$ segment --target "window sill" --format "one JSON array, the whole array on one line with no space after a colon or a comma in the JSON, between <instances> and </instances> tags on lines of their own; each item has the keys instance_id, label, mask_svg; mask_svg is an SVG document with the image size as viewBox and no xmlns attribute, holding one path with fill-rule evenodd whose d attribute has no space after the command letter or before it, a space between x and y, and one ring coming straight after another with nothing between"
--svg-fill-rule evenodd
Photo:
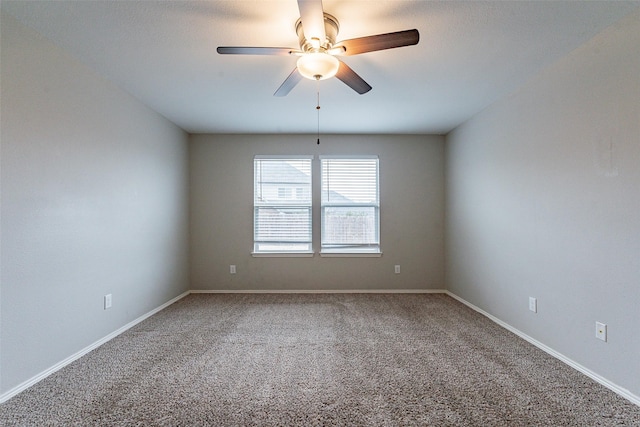
<instances>
[{"instance_id":1,"label":"window sill","mask_svg":"<svg viewBox=\"0 0 640 427\"><path fill-rule=\"evenodd\" d=\"M320 255L322 257L364 257L362 258L369 257L381 257L383 252L333 252L329 251L327 252L321 252Z\"/></svg>"},{"instance_id":2,"label":"window sill","mask_svg":"<svg viewBox=\"0 0 640 427\"><path fill-rule=\"evenodd\" d=\"M252 257L275 257L273 258L282 257L313 257L315 252L251 252Z\"/></svg>"}]
</instances>

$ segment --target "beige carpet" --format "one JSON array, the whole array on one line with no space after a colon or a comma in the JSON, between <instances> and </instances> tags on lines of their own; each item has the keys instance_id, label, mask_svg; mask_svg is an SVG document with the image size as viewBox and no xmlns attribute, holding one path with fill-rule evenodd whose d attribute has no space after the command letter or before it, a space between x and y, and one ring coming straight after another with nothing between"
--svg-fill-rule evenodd
<instances>
[{"instance_id":1,"label":"beige carpet","mask_svg":"<svg viewBox=\"0 0 640 427\"><path fill-rule=\"evenodd\" d=\"M313 425L546 426L640 426L640 408L539 350L448 296L433 294L240 294L226 295L196 294L186 297L0 406L1 426L106 425L166 426Z\"/></svg>"}]
</instances>

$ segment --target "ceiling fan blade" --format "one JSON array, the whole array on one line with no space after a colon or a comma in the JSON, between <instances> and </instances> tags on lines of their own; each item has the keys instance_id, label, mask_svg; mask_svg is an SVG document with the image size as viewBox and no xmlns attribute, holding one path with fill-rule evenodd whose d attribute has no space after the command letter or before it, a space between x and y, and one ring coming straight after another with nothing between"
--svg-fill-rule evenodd
<instances>
[{"instance_id":1,"label":"ceiling fan blade","mask_svg":"<svg viewBox=\"0 0 640 427\"><path fill-rule=\"evenodd\" d=\"M321 0L298 0L298 6L304 34L306 39L310 41L315 38L319 39L320 45L324 43L326 37L324 23L324 14Z\"/></svg>"},{"instance_id":2,"label":"ceiling fan blade","mask_svg":"<svg viewBox=\"0 0 640 427\"><path fill-rule=\"evenodd\" d=\"M222 46L217 48L217 52L220 54L234 54L257 55L272 55L287 56L298 50L293 48L271 47L226 47Z\"/></svg>"},{"instance_id":3,"label":"ceiling fan blade","mask_svg":"<svg viewBox=\"0 0 640 427\"><path fill-rule=\"evenodd\" d=\"M281 97L286 96L300 81L303 77L298 71L296 67L290 74L276 91L273 96Z\"/></svg>"},{"instance_id":4,"label":"ceiling fan blade","mask_svg":"<svg viewBox=\"0 0 640 427\"><path fill-rule=\"evenodd\" d=\"M369 91L373 88L367 83L356 73L347 65L344 62L340 61L340 65L336 77L343 82L348 86L361 95Z\"/></svg>"},{"instance_id":5,"label":"ceiling fan blade","mask_svg":"<svg viewBox=\"0 0 640 427\"><path fill-rule=\"evenodd\" d=\"M412 45L416 45L419 41L419 31L416 29L376 35L344 40L338 43L337 46L342 46L346 49L343 55L355 55L363 53L388 49Z\"/></svg>"}]
</instances>

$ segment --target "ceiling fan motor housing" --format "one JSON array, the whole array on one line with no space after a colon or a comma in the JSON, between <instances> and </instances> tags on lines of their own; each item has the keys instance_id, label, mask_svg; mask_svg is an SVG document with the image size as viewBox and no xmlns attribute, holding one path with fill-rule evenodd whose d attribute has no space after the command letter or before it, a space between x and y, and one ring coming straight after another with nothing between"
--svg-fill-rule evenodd
<instances>
[{"instance_id":1,"label":"ceiling fan motor housing","mask_svg":"<svg viewBox=\"0 0 640 427\"><path fill-rule=\"evenodd\" d=\"M333 16L323 12L324 20L324 24L326 39L319 41L319 47L315 46L310 40L307 40L304 34L301 18L296 21L295 28L297 34L299 38L300 49L304 52L324 52L330 50L336 42L337 37L339 30L339 24L337 19Z\"/></svg>"}]
</instances>

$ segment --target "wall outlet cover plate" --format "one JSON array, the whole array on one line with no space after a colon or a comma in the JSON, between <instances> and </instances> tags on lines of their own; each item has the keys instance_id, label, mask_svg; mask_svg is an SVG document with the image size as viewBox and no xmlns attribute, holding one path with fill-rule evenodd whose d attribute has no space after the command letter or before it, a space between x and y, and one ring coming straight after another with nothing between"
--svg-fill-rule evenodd
<instances>
[{"instance_id":1,"label":"wall outlet cover plate","mask_svg":"<svg viewBox=\"0 0 640 427\"><path fill-rule=\"evenodd\" d=\"M596 322L596 326L595 337L599 339L606 342L607 340L607 325L603 323L599 322Z\"/></svg>"}]
</instances>

